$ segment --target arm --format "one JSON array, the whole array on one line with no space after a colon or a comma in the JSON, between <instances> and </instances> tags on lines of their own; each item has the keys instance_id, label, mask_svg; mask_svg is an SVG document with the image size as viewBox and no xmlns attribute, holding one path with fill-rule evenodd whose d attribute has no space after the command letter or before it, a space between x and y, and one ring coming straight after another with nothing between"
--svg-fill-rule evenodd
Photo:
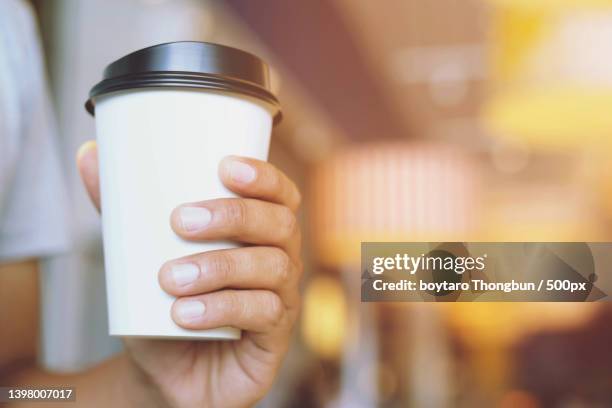
<instances>
[{"instance_id":1,"label":"arm","mask_svg":"<svg viewBox=\"0 0 612 408\"><path fill-rule=\"evenodd\" d=\"M9 371L14 371L34 363L36 358L39 316L38 311L38 298L39 294L37 261L32 260L13 263L0 264L0 327L3 334L0 338L0 374L1 384L6 384L6 376ZM19 315L18 320L14 315Z\"/></svg>"},{"instance_id":2,"label":"arm","mask_svg":"<svg viewBox=\"0 0 612 408\"><path fill-rule=\"evenodd\" d=\"M38 263L34 260L0 265L0 324L2 335L0 339L0 386L30 387L35 386L76 387L78 399L74 407L106 407L111 405L117 407L146 405L155 406L145 402L144 397L151 395L144 380L122 354L82 374L63 375L48 373L38 368L36 362L37 358L39 317L39 292ZM18 405L24 408L41 405L36 403ZM139 377L144 381L139 383ZM140 390L147 390L146 394Z\"/></svg>"}]
</instances>

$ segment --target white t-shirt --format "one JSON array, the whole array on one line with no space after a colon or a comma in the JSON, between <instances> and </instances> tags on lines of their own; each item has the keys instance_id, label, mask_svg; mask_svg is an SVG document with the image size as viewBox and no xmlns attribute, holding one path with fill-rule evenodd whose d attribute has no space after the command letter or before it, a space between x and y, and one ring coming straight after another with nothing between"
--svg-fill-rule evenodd
<instances>
[{"instance_id":1,"label":"white t-shirt","mask_svg":"<svg viewBox=\"0 0 612 408\"><path fill-rule=\"evenodd\" d=\"M65 186L63 182L57 142L56 125L47 88L42 54L34 15L29 5L23 0L0 0L0 262L35 257L41 257L65 251L69 243L67 228L67 200Z\"/></svg>"}]
</instances>

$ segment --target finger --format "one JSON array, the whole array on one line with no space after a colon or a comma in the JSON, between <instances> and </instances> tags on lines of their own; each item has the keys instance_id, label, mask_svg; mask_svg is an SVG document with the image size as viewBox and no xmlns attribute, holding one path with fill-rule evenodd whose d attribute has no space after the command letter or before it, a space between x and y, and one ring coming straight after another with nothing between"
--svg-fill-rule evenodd
<instances>
[{"instance_id":1,"label":"finger","mask_svg":"<svg viewBox=\"0 0 612 408\"><path fill-rule=\"evenodd\" d=\"M261 246L211 251L193 255L165 263L160 270L158 277L161 287L168 293L177 297L197 295L230 288L241 289L265 289L274 291L280 295L284 304L290 307L296 303L297 285L300 277L298 268L293 265L288 255L282 250L276 247L265 247Z\"/></svg>"},{"instance_id":2,"label":"finger","mask_svg":"<svg viewBox=\"0 0 612 408\"><path fill-rule=\"evenodd\" d=\"M96 208L100 211L100 201L99 182L97 145L95 141L91 140L82 144L77 153L77 165L79 172L89 196Z\"/></svg>"},{"instance_id":3,"label":"finger","mask_svg":"<svg viewBox=\"0 0 612 408\"><path fill-rule=\"evenodd\" d=\"M250 158L233 156L229 156L221 161L219 168L220 177L222 181L228 188L242 196L247 197L256 198L277 203L288 207L295 212L299 206L301 201L301 196L298 189L295 185L286 175L271 164L266 162Z\"/></svg>"},{"instance_id":4,"label":"finger","mask_svg":"<svg viewBox=\"0 0 612 408\"><path fill-rule=\"evenodd\" d=\"M285 206L254 199L228 198L205 201L182 205L174 210L171 215L171 226L178 235L187 240L222 240L226 239L253 244L286 247L299 231L295 214Z\"/></svg>"},{"instance_id":5,"label":"finger","mask_svg":"<svg viewBox=\"0 0 612 408\"><path fill-rule=\"evenodd\" d=\"M273 292L264 290L224 290L218 292L192 297L178 299L172 306L171 315L174 321L182 327L189 329L208 329L229 326L245 330L261 333L268 332L283 324L289 326L285 309L280 297Z\"/></svg>"}]
</instances>

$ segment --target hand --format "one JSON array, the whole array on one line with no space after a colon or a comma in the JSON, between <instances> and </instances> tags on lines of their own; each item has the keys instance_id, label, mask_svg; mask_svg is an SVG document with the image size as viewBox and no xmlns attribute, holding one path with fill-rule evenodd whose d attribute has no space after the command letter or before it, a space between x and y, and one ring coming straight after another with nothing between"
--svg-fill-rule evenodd
<instances>
[{"instance_id":1,"label":"hand","mask_svg":"<svg viewBox=\"0 0 612 408\"><path fill-rule=\"evenodd\" d=\"M159 282L164 291L178 298L169 312L177 324L188 329L205 329L231 325L244 330L240 341L185 341L141 339L125 339L126 349L132 363L151 390L172 407L242 407L252 405L264 396L271 386L290 343L291 332L300 308L299 280L302 272L300 256L301 237L295 214L300 202L300 195L294 184L272 164L248 158L227 157L219 166L220 178L227 187L245 198L227 198L184 204L175 209L170 216L171 228L182 238L195 241L229 239L253 245L246 247L198 253L160 265ZM99 208L97 147L94 142L87 142L79 151L77 164L85 186L95 205ZM181 221L182 210L195 215L199 212L189 207L205 209L212 213L212 221L203 229Z\"/></svg>"}]
</instances>

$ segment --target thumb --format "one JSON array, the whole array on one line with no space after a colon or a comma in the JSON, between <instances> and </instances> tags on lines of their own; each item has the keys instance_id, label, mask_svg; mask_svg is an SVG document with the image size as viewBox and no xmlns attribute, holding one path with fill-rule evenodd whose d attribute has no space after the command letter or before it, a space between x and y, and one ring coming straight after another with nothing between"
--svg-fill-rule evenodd
<instances>
[{"instance_id":1,"label":"thumb","mask_svg":"<svg viewBox=\"0 0 612 408\"><path fill-rule=\"evenodd\" d=\"M95 141L91 140L84 143L78 150L76 159L79 172L89 196L96 208L100 211L100 201L99 182L97 145Z\"/></svg>"}]
</instances>

